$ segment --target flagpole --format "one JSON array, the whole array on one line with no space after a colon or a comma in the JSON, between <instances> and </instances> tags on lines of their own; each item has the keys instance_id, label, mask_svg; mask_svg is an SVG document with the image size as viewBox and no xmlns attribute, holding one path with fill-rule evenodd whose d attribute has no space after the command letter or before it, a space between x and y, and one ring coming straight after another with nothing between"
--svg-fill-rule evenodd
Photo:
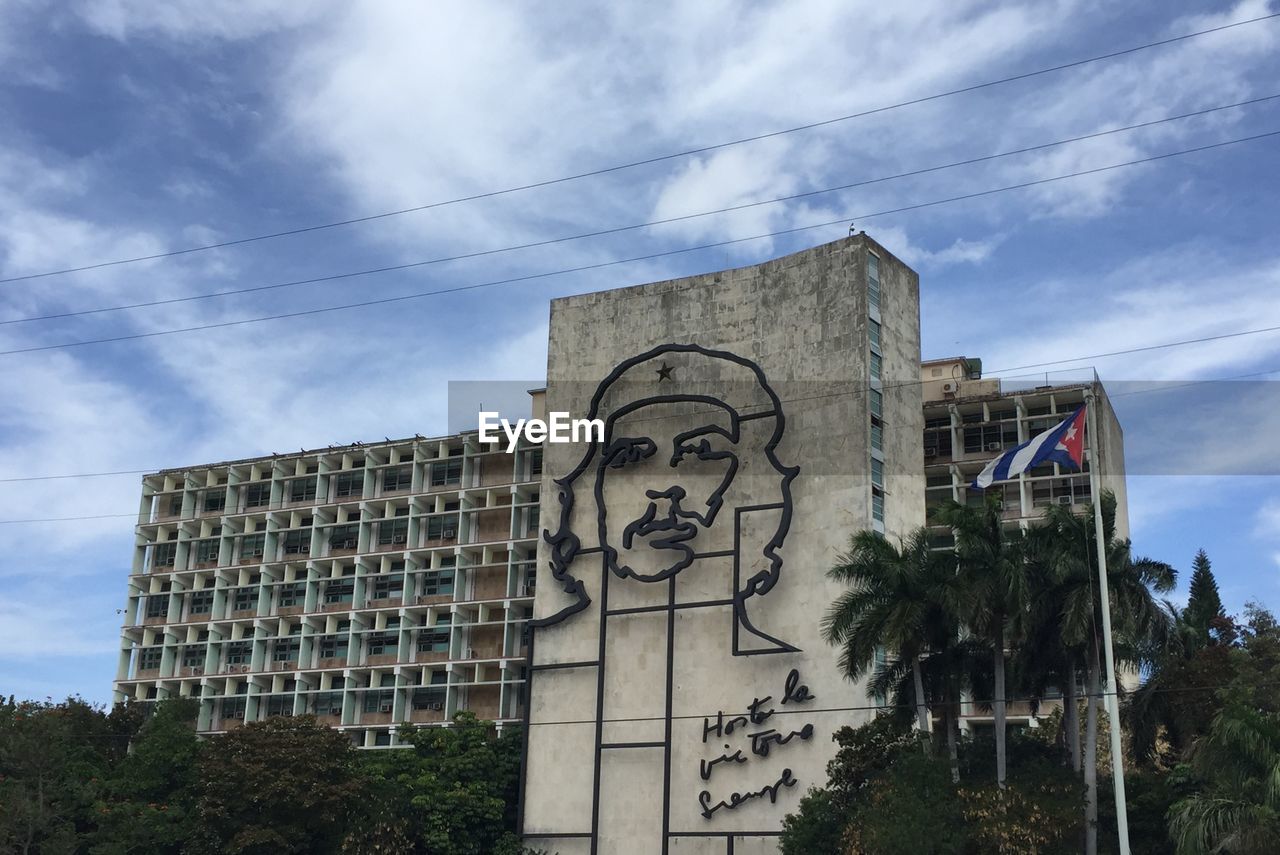
<instances>
[{"instance_id":1,"label":"flagpole","mask_svg":"<svg viewBox=\"0 0 1280 855\"><path fill-rule=\"evenodd\" d=\"M1104 689L1104 700L1109 719L1110 741L1119 846L1120 855L1130 855L1121 731L1118 697L1119 685L1114 659L1108 582L1106 564L1106 546L1102 511L1099 454L1099 438L1096 396L1097 383L1095 374L1094 384L1086 393L1086 432L1089 448L1089 475L1094 517L1106 674L1106 685Z\"/></svg>"}]
</instances>

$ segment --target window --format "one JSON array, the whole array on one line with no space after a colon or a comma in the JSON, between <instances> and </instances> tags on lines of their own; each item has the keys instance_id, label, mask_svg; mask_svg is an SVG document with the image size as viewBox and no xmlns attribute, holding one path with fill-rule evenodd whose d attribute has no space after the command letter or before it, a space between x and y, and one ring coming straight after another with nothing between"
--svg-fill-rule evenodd
<instances>
[{"instance_id":1,"label":"window","mask_svg":"<svg viewBox=\"0 0 1280 855\"><path fill-rule=\"evenodd\" d=\"M226 656L227 664L232 665L238 665L249 664L251 657L251 643L242 641L231 643L226 646Z\"/></svg>"},{"instance_id":2,"label":"window","mask_svg":"<svg viewBox=\"0 0 1280 855\"><path fill-rule=\"evenodd\" d=\"M873 418L871 424L870 436L871 446L873 450L883 451L883 424L877 419Z\"/></svg>"},{"instance_id":3,"label":"window","mask_svg":"<svg viewBox=\"0 0 1280 855\"><path fill-rule=\"evenodd\" d=\"M298 658L299 646L299 642L295 639L278 639L275 644L272 658L274 662L296 662Z\"/></svg>"},{"instance_id":4,"label":"window","mask_svg":"<svg viewBox=\"0 0 1280 855\"><path fill-rule=\"evenodd\" d=\"M364 713L375 713L379 712L390 713L392 709L392 700L393 692L389 691L368 691L364 693L362 708Z\"/></svg>"},{"instance_id":5,"label":"window","mask_svg":"<svg viewBox=\"0 0 1280 855\"><path fill-rule=\"evenodd\" d=\"M257 605L257 589L254 587L240 587L235 590L233 600L233 611L242 611L255 609Z\"/></svg>"},{"instance_id":6,"label":"window","mask_svg":"<svg viewBox=\"0 0 1280 855\"><path fill-rule=\"evenodd\" d=\"M191 593L189 601L189 615L211 614L214 596L214 592L209 589L203 589Z\"/></svg>"},{"instance_id":7,"label":"window","mask_svg":"<svg viewBox=\"0 0 1280 855\"><path fill-rule=\"evenodd\" d=\"M416 689L413 693L413 709L418 710L442 710L446 699L446 688L424 688Z\"/></svg>"},{"instance_id":8,"label":"window","mask_svg":"<svg viewBox=\"0 0 1280 855\"><path fill-rule=\"evenodd\" d=\"M420 630L417 643L417 649L419 653L449 653L450 630L447 626Z\"/></svg>"},{"instance_id":9,"label":"window","mask_svg":"<svg viewBox=\"0 0 1280 855\"><path fill-rule=\"evenodd\" d=\"M349 646L349 641L347 636L335 636L325 636L320 639L320 657L324 659L343 658L347 657Z\"/></svg>"},{"instance_id":10,"label":"window","mask_svg":"<svg viewBox=\"0 0 1280 855\"><path fill-rule=\"evenodd\" d=\"M334 549L357 549L358 533L358 525L350 524L348 525L336 526L330 529L329 538L330 547Z\"/></svg>"},{"instance_id":11,"label":"window","mask_svg":"<svg viewBox=\"0 0 1280 855\"><path fill-rule=\"evenodd\" d=\"M225 491L221 490L211 490L204 495L203 502L203 508L205 512L213 512L225 510Z\"/></svg>"},{"instance_id":12,"label":"window","mask_svg":"<svg viewBox=\"0 0 1280 855\"><path fill-rule=\"evenodd\" d=\"M881 390L871 389L869 392L869 397L870 411L873 416L879 417L883 417L883 396Z\"/></svg>"},{"instance_id":13,"label":"window","mask_svg":"<svg viewBox=\"0 0 1280 855\"><path fill-rule=\"evenodd\" d=\"M245 560L263 557L265 546L265 534L260 533L258 534L246 535L242 537L240 545L240 560Z\"/></svg>"},{"instance_id":14,"label":"window","mask_svg":"<svg viewBox=\"0 0 1280 855\"><path fill-rule=\"evenodd\" d=\"M879 382L882 378L882 358L879 353L872 352L869 357L870 375L871 380Z\"/></svg>"},{"instance_id":15,"label":"window","mask_svg":"<svg viewBox=\"0 0 1280 855\"><path fill-rule=\"evenodd\" d=\"M182 666L186 668L194 668L203 666L205 656L205 647L202 645L188 645L183 648L182 659Z\"/></svg>"},{"instance_id":16,"label":"window","mask_svg":"<svg viewBox=\"0 0 1280 855\"><path fill-rule=\"evenodd\" d=\"M242 697L224 698L221 704L222 719L243 720L246 714L246 699Z\"/></svg>"},{"instance_id":17,"label":"window","mask_svg":"<svg viewBox=\"0 0 1280 855\"><path fill-rule=\"evenodd\" d=\"M169 595L162 593L151 594L147 597L146 614L146 618L161 618L166 616L168 611Z\"/></svg>"},{"instance_id":18,"label":"window","mask_svg":"<svg viewBox=\"0 0 1280 855\"><path fill-rule=\"evenodd\" d=\"M269 504L270 498L270 482L257 482L246 485L244 493L245 495L245 506L248 508L265 506Z\"/></svg>"},{"instance_id":19,"label":"window","mask_svg":"<svg viewBox=\"0 0 1280 855\"><path fill-rule=\"evenodd\" d=\"M867 276L868 280L868 302L870 307L879 310L881 301L879 270L879 258L873 254L868 253L868 260Z\"/></svg>"},{"instance_id":20,"label":"window","mask_svg":"<svg viewBox=\"0 0 1280 855\"><path fill-rule=\"evenodd\" d=\"M324 604L348 603L353 600L354 588L354 584L350 582L335 582L328 583L325 589L324 600Z\"/></svg>"},{"instance_id":21,"label":"window","mask_svg":"<svg viewBox=\"0 0 1280 855\"><path fill-rule=\"evenodd\" d=\"M181 494L170 497L168 516L177 516L181 515L183 502Z\"/></svg>"},{"instance_id":22,"label":"window","mask_svg":"<svg viewBox=\"0 0 1280 855\"><path fill-rule=\"evenodd\" d=\"M394 598L398 599L402 597L404 585L402 575L389 575L384 577L379 577L375 582L373 590L373 599L378 600Z\"/></svg>"},{"instance_id":23,"label":"window","mask_svg":"<svg viewBox=\"0 0 1280 855\"><path fill-rule=\"evenodd\" d=\"M336 476L334 482L334 493L336 497L348 497L363 494L364 475L361 471L354 473L343 473Z\"/></svg>"},{"instance_id":24,"label":"window","mask_svg":"<svg viewBox=\"0 0 1280 855\"><path fill-rule=\"evenodd\" d=\"M872 350L879 353L881 349L881 333L882 329L880 323L874 320L869 320L869 339Z\"/></svg>"},{"instance_id":25,"label":"window","mask_svg":"<svg viewBox=\"0 0 1280 855\"><path fill-rule=\"evenodd\" d=\"M293 699L286 695L274 695L267 698L266 713L267 717L276 716L284 716L292 714L293 706Z\"/></svg>"},{"instance_id":26,"label":"window","mask_svg":"<svg viewBox=\"0 0 1280 855\"><path fill-rule=\"evenodd\" d=\"M368 655L380 655L393 654L398 652L398 637L397 633L392 632L390 633L369 635L367 642L367 649Z\"/></svg>"},{"instance_id":27,"label":"window","mask_svg":"<svg viewBox=\"0 0 1280 855\"><path fill-rule=\"evenodd\" d=\"M884 485L883 462L875 458L871 458L871 479L874 486L882 489Z\"/></svg>"},{"instance_id":28,"label":"window","mask_svg":"<svg viewBox=\"0 0 1280 855\"><path fill-rule=\"evenodd\" d=\"M421 579L421 596L431 596L452 595L454 588L454 574L452 570L445 570L441 571L431 571L424 574Z\"/></svg>"},{"instance_id":29,"label":"window","mask_svg":"<svg viewBox=\"0 0 1280 855\"><path fill-rule=\"evenodd\" d=\"M284 553L291 554L306 553L310 551L310 530L295 530L286 532L284 540Z\"/></svg>"},{"instance_id":30,"label":"window","mask_svg":"<svg viewBox=\"0 0 1280 855\"><path fill-rule=\"evenodd\" d=\"M380 545L403 544L407 542L408 528L408 518L397 518L397 519L381 522L378 526L378 541Z\"/></svg>"},{"instance_id":31,"label":"window","mask_svg":"<svg viewBox=\"0 0 1280 855\"><path fill-rule=\"evenodd\" d=\"M543 450L539 448L531 451L529 455L530 465L530 478L537 478L541 476L543 469Z\"/></svg>"},{"instance_id":32,"label":"window","mask_svg":"<svg viewBox=\"0 0 1280 855\"><path fill-rule=\"evenodd\" d=\"M139 656L139 670L155 670L159 668L161 664L163 648L159 646L141 648Z\"/></svg>"},{"instance_id":33,"label":"window","mask_svg":"<svg viewBox=\"0 0 1280 855\"><path fill-rule=\"evenodd\" d=\"M288 482L289 494L289 501L294 502L313 501L316 497L316 482L314 478L305 477L292 480Z\"/></svg>"},{"instance_id":34,"label":"window","mask_svg":"<svg viewBox=\"0 0 1280 855\"><path fill-rule=\"evenodd\" d=\"M305 597L305 583L295 582L279 586L278 591L278 603L279 607L290 607L299 606L303 604Z\"/></svg>"},{"instance_id":35,"label":"window","mask_svg":"<svg viewBox=\"0 0 1280 855\"><path fill-rule=\"evenodd\" d=\"M342 712L342 692L328 692L316 695L314 702L314 714L318 716L340 716Z\"/></svg>"},{"instance_id":36,"label":"window","mask_svg":"<svg viewBox=\"0 0 1280 855\"><path fill-rule=\"evenodd\" d=\"M433 463L431 467L430 484L434 487L456 484L460 484L462 471L462 460L459 458Z\"/></svg>"},{"instance_id":37,"label":"window","mask_svg":"<svg viewBox=\"0 0 1280 855\"><path fill-rule=\"evenodd\" d=\"M457 538L458 515L438 515L427 518L427 532L426 536L428 540Z\"/></svg>"},{"instance_id":38,"label":"window","mask_svg":"<svg viewBox=\"0 0 1280 855\"><path fill-rule=\"evenodd\" d=\"M216 563L218 559L219 547L219 541L215 538L210 538L196 541L196 548L195 561L198 564L209 563Z\"/></svg>"},{"instance_id":39,"label":"window","mask_svg":"<svg viewBox=\"0 0 1280 855\"><path fill-rule=\"evenodd\" d=\"M872 500L872 513L873 519L880 522L884 522L884 494L878 490L873 489Z\"/></svg>"},{"instance_id":40,"label":"window","mask_svg":"<svg viewBox=\"0 0 1280 855\"><path fill-rule=\"evenodd\" d=\"M153 546L153 559L152 564L156 567L173 567L175 563L176 557L177 543L160 543Z\"/></svg>"},{"instance_id":41,"label":"window","mask_svg":"<svg viewBox=\"0 0 1280 855\"><path fill-rule=\"evenodd\" d=\"M383 486L384 492L390 492L411 489L412 471L411 467L406 466L385 470L383 474Z\"/></svg>"}]
</instances>

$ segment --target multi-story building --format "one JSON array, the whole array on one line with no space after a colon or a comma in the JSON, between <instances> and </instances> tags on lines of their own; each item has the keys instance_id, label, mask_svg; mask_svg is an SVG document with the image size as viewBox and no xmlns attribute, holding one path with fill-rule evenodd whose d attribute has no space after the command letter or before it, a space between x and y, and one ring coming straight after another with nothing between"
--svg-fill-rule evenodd
<instances>
[{"instance_id":1,"label":"multi-story building","mask_svg":"<svg viewBox=\"0 0 1280 855\"><path fill-rule=\"evenodd\" d=\"M924 454L927 509L946 499L972 503L982 502L985 494L999 493L1007 520L1023 523L1039 518L1050 504L1078 507L1091 501L1088 458L1082 471L1074 472L1052 463L1038 467L1008 482L979 491L968 487L992 458L1059 423L1084 402L1087 391L1095 387L1101 440L1098 449L1100 484L1117 495L1117 529L1121 537L1128 537L1122 430L1104 389L1093 381L1035 385L983 378L981 360L961 357L925 361L920 368L924 414ZM1091 437L1086 446L1095 447Z\"/></svg>"},{"instance_id":2,"label":"multi-story building","mask_svg":"<svg viewBox=\"0 0 1280 855\"><path fill-rule=\"evenodd\" d=\"M982 378L982 360L960 357L924 361L920 367L924 417L924 470L926 481L926 512L947 499L975 506L993 492L1001 498L1003 516L1009 526L1025 526L1042 517L1049 505L1065 505L1080 513L1092 499L1090 473L1095 447L1100 485L1117 496L1116 524L1118 536L1129 537L1122 432L1114 411L1102 385L1093 380L1037 385ZM1075 472L1052 462L1035 468L1008 482L995 484L981 492L969 486L991 459L1056 425L1082 404L1091 388L1095 394L1100 437L1087 437L1085 467ZM1035 726L1037 713L1045 713L1057 706L1057 693L1053 693L1040 708L1023 701L1011 703L1008 713L1010 724ZM961 729L991 725L991 712L967 701L962 706ZM937 528L934 539L940 548L954 544L949 530ZM1136 675L1121 675L1123 681L1132 683Z\"/></svg>"},{"instance_id":3,"label":"multi-story building","mask_svg":"<svg viewBox=\"0 0 1280 855\"><path fill-rule=\"evenodd\" d=\"M510 453L479 443L474 433L433 439L413 438L255 458L157 472L143 477L137 540L126 606L115 698L147 702L180 695L200 699L199 732L214 733L269 716L309 713L347 732L359 746L395 745L399 723L442 724L463 708L501 724L521 719L527 619L532 608L542 449L526 445Z\"/></svg>"}]
</instances>

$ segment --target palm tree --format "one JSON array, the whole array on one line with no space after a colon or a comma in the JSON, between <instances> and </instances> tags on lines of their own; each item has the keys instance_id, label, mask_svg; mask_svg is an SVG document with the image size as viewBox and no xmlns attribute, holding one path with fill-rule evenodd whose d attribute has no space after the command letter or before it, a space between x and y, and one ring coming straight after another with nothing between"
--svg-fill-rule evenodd
<instances>
[{"instance_id":1,"label":"palm tree","mask_svg":"<svg viewBox=\"0 0 1280 855\"><path fill-rule=\"evenodd\" d=\"M997 785L1004 788L1007 774L1007 718L1006 651L1011 640L1024 630L1028 588L1022 531L1005 527L1000 498L988 495L980 506L972 507L951 501L936 508L935 522L950 527L955 533L960 572L967 594L967 610L963 617L970 631L987 642L992 659L994 690L992 705L995 732Z\"/></svg>"},{"instance_id":2,"label":"palm tree","mask_svg":"<svg viewBox=\"0 0 1280 855\"><path fill-rule=\"evenodd\" d=\"M922 660L930 651L929 639L939 626L948 625L947 612L954 611L960 591L944 554L931 550L928 531L921 527L895 546L874 531L862 531L852 536L849 549L827 573L849 587L832 604L822 622L823 637L831 644L841 648L839 665L849 680L858 680L874 668L879 650L886 650L910 671L913 700L921 733L929 730L928 698L925 692Z\"/></svg>"},{"instance_id":3,"label":"palm tree","mask_svg":"<svg viewBox=\"0 0 1280 855\"><path fill-rule=\"evenodd\" d=\"M1054 505L1047 510L1044 524L1049 542L1040 557L1050 568L1054 607L1059 613L1061 643L1069 658L1083 659L1087 693L1084 756L1082 764L1086 793L1086 852L1096 853L1097 807L1098 702L1101 696L1101 649L1097 629L1101 624L1101 606L1097 591L1098 580L1092 504L1079 516L1066 507ZM1116 498L1112 492L1104 491L1101 497L1103 529L1114 638L1118 661L1137 665L1139 648L1161 641L1169 631L1168 614L1155 594L1173 590L1177 574L1169 564L1133 555L1130 542L1115 535ZM1115 763L1123 762L1123 758L1112 758Z\"/></svg>"},{"instance_id":4,"label":"palm tree","mask_svg":"<svg viewBox=\"0 0 1280 855\"><path fill-rule=\"evenodd\" d=\"M1176 844L1178 855L1204 855L1229 852L1233 855L1259 855L1276 851L1276 841L1280 834L1280 739L1280 716L1233 703L1218 714L1205 737L1198 741L1192 752L1193 762L1198 771L1208 782L1207 790L1180 800L1170 811L1170 830Z\"/></svg>"}]
</instances>

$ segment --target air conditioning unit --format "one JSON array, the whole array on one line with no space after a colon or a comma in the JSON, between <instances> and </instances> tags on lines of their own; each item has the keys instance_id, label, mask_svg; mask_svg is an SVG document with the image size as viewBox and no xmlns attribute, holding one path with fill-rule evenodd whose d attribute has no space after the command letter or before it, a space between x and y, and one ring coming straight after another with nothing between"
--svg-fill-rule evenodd
<instances>
[{"instance_id":1,"label":"air conditioning unit","mask_svg":"<svg viewBox=\"0 0 1280 855\"><path fill-rule=\"evenodd\" d=\"M442 532L442 537L446 539L452 538L456 537L457 532L455 528L445 528Z\"/></svg>"},{"instance_id":2,"label":"air conditioning unit","mask_svg":"<svg viewBox=\"0 0 1280 855\"><path fill-rule=\"evenodd\" d=\"M957 393L959 388L959 385L957 381L945 381L942 385L942 389L945 394L953 395Z\"/></svg>"},{"instance_id":3,"label":"air conditioning unit","mask_svg":"<svg viewBox=\"0 0 1280 855\"><path fill-rule=\"evenodd\" d=\"M1066 506L1071 506L1074 502L1074 498L1070 495L1061 495L1057 497L1058 504Z\"/></svg>"},{"instance_id":4,"label":"air conditioning unit","mask_svg":"<svg viewBox=\"0 0 1280 855\"><path fill-rule=\"evenodd\" d=\"M427 709L434 711L439 711L443 710L443 704L439 702L434 702L427 705Z\"/></svg>"},{"instance_id":5,"label":"air conditioning unit","mask_svg":"<svg viewBox=\"0 0 1280 855\"><path fill-rule=\"evenodd\" d=\"M192 668L192 674L197 676L204 674L204 667L197 666Z\"/></svg>"},{"instance_id":6,"label":"air conditioning unit","mask_svg":"<svg viewBox=\"0 0 1280 855\"><path fill-rule=\"evenodd\" d=\"M407 542L407 538L404 536L395 536L392 540L392 544L404 544Z\"/></svg>"},{"instance_id":7,"label":"air conditioning unit","mask_svg":"<svg viewBox=\"0 0 1280 855\"><path fill-rule=\"evenodd\" d=\"M938 451L937 447L924 447L924 457L927 459L934 458L938 455Z\"/></svg>"},{"instance_id":8,"label":"air conditioning unit","mask_svg":"<svg viewBox=\"0 0 1280 855\"><path fill-rule=\"evenodd\" d=\"M392 713L392 702L384 702L379 704L379 713Z\"/></svg>"}]
</instances>

